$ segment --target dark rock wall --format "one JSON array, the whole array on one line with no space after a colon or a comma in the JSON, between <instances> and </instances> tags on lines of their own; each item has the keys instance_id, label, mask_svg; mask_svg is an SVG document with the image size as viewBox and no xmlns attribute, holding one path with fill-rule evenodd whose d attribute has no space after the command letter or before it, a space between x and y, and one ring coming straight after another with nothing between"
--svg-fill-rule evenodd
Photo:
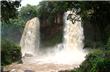
<instances>
[{"instance_id":1,"label":"dark rock wall","mask_svg":"<svg viewBox=\"0 0 110 72\"><path fill-rule=\"evenodd\" d=\"M85 39L84 40L85 48L91 47L94 48L99 45L102 44L101 38L101 34L98 26L94 26L94 24L92 24L89 22L85 22L83 25L84 33Z\"/></svg>"},{"instance_id":2,"label":"dark rock wall","mask_svg":"<svg viewBox=\"0 0 110 72\"><path fill-rule=\"evenodd\" d=\"M63 34L63 13L62 15L60 14L58 16L57 14L54 18L54 21L50 23L49 22L47 19L42 20L44 19L40 19L40 33L41 43L41 47L50 46L52 46L57 44L61 42L62 42Z\"/></svg>"},{"instance_id":3,"label":"dark rock wall","mask_svg":"<svg viewBox=\"0 0 110 72\"><path fill-rule=\"evenodd\" d=\"M84 28L84 36L85 36L84 43L85 44L85 48L98 48L98 47L103 47L105 45L106 42L105 41L107 41L110 35L110 24L105 25L105 27L103 27L103 30L100 30L100 26L98 24L95 23L94 25L93 23L90 23L89 19L88 21L83 22L83 28ZM104 40L106 40L104 41ZM104 39L105 38L105 39Z\"/></svg>"}]
</instances>

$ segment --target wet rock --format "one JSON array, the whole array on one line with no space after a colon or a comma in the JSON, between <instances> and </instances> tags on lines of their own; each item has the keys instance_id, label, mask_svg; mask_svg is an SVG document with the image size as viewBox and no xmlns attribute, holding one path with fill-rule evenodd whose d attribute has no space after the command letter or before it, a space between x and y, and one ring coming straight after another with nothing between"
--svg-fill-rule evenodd
<instances>
[{"instance_id":1,"label":"wet rock","mask_svg":"<svg viewBox=\"0 0 110 72\"><path fill-rule=\"evenodd\" d=\"M32 70L24 70L24 72L35 72Z\"/></svg>"},{"instance_id":2,"label":"wet rock","mask_svg":"<svg viewBox=\"0 0 110 72\"><path fill-rule=\"evenodd\" d=\"M32 57L34 55L26 53L25 52L25 56L28 57Z\"/></svg>"}]
</instances>

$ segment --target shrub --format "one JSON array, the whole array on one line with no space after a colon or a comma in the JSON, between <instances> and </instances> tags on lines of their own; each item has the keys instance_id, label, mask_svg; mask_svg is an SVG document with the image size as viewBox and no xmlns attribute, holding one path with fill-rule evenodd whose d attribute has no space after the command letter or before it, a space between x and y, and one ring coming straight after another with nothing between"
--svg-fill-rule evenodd
<instances>
[{"instance_id":1,"label":"shrub","mask_svg":"<svg viewBox=\"0 0 110 72\"><path fill-rule=\"evenodd\" d=\"M21 56L20 47L18 45L11 41L4 39L2 39L1 42L1 65L5 65L10 64L13 62L21 60Z\"/></svg>"},{"instance_id":2,"label":"shrub","mask_svg":"<svg viewBox=\"0 0 110 72\"><path fill-rule=\"evenodd\" d=\"M110 51L99 50L95 50L86 56L86 60L81 64L79 68L77 68L70 72L110 72L109 68L110 70L110 58L108 58L107 54L109 54L110 56Z\"/></svg>"},{"instance_id":3,"label":"shrub","mask_svg":"<svg viewBox=\"0 0 110 72\"><path fill-rule=\"evenodd\" d=\"M109 38L106 46L108 50L109 49L110 51L110 36Z\"/></svg>"}]
</instances>

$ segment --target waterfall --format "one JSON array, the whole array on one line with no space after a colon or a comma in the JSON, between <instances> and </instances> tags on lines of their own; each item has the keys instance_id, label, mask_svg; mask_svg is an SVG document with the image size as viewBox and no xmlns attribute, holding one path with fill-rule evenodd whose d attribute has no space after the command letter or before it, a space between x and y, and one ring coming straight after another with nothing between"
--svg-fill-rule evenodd
<instances>
[{"instance_id":1,"label":"waterfall","mask_svg":"<svg viewBox=\"0 0 110 72\"><path fill-rule=\"evenodd\" d=\"M83 44L84 46L83 42L84 38L83 29L81 22L81 18L80 15L76 15L76 13L71 11L67 11L64 15L64 36L63 41L62 43L57 45L52 48L48 48L51 49L53 49L53 53L48 50L47 49L48 53L47 54L39 50L39 53L40 52L44 54L40 55L35 55L36 53L34 52L38 52L38 50L35 49L39 49L39 38L40 40L39 36L40 32L39 34L39 23L38 18L35 18L31 20L26 23L26 27L25 27L21 41L21 42L20 46L21 44L22 53L23 57L25 54L31 54L35 56L31 57L27 59L25 58L23 62L26 63L38 63L36 64L40 63L44 64L48 63L57 64L70 64L68 65L73 64L78 65L82 63L85 59L86 53L84 49L83 48ZM67 21L68 15L69 15L71 14L71 17L75 19L71 21L70 20L69 18Z\"/></svg>"},{"instance_id":2,"label":"waterfall","mask_svg":"<svg viewBox=\"0 0 110 72\"><path fill-rule=\"evenodd\" d=\"M44 59L45 61L46 62L58 64L70 64L68 65L72 64L79 65L85 60L86 53L84 49L83 48L83 44L84 46L83 42L84 38L83 29L81 22L81 18L80 15L76 15L76 13L71 11L67 11L64 15L64 24L65 22L64 27L64 36L63 43L61 44L57 44L59 45L55 46L54 50L55 48L54 52L55 50L55 54L53 55L49 54L51 55L49 56ZM72 21L68 20L67 19L67 18L70 13L74 19L75 20L77 20L73 23Z\"/></svg>"},{"instance_id":3,"label":"waterfall","mask_svg":"<svg viewBox=\"0 0 110 72\"><path fill-rule=\"evenodd\" d=\"M81 17L80 16L75 14L74 12L70 11L69 11L65 13L64 20L65 23L64 26L65 24L64 29L64 45L66 49L72 49L76 50L80 48L80 49L83 48L84 43L83 45L84 36L83 33L83 28L81 22ZM73 23L71 22L73 21L67 20L67 16L70 14L72 14L72 17L75 19L73 20L77 20Z\"/></svg>"},{"instance_id":4,"label":"waterfall","mask_svg":"<svg viewBox=\"0 0 110 72\"><path fill-rule=\"evenodd\" d=\"M39 23L39 19L35 17L36 18L34 18L30 20L26 23L25 28L23 32L22 37L20 43L22 55L22 57L26 55L30 56L34 56L36 53L37 51L38 53L38 50L40 42L39 43L40 39L40 34L39 30L40 24Z\"/></svg>"},{"instance_id":5,"label":"waterfall","mask_svg":"<svg viewBox=\"0 0 110 72\"><path fill-rule=\"evenodd\" d=\"M76 13L71 11L67 11L64 15L64 24L65 22L64 27L64 37L62 45L63 45L63 50L57 53L55 57L56 57L55 60L56 58L58 63L67 64L81 64L85 59L86 53L84 49L83 48L84 44L83 43L84 38L83 29L81 21L81 19L80 15L76 15ZM71 17L75 20L74 23L68 19L67 19L69 14L73 15Z\"/></svg>"}]
</instances>

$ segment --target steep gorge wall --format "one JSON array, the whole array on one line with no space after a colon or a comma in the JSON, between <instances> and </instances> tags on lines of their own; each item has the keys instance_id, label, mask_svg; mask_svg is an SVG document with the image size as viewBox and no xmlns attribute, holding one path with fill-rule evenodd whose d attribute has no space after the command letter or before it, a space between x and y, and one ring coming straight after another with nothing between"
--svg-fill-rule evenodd
<instances>
[{"instance_id":1,"label":"steep gorge wall","mask_svg":"<svg viewBox=\"0 0 110 72\"><path fill-rule=\"evenodd\" d=\"M98 24L97 25L97 21L96 23L91 23L90 20L85 20L83 23L84 33L85 39L84 40L85 48L97 48L102 47L103 48L107 41L110 35L110 24L105 24L104 27L102 25ZM101 26L103 28L101 31Z\"/></svg>"},{"instance_id":2,"label":"steep gorge wall","mask_svg":"<svg viewBox=\"0 0 110 72\"><path fill-rule=\"evenodd\" d=\"M41 36L40 35L41 39L41 45L42 47L40 48L47 46L53 46L54 45L62 42L63 34L63 14L59 14L54 17L54 21L51 22L47 19L40 19L40 34Z\"/></svg>"},{"instance_id":3,"label":"steep gorge wall","mask_svg":"<svg viewBox=\"0 0 110 72\"><path fill-rule=\"evenodd\" d=\"M98 43L101 44L102 44L101 38L101 34L99 28L96 26L95 26L89 22L87 20L83 25L84 31L85 40L84 38L85 48L86 48L90 47L88 48L92 47L92 48L96 47L96 43L98 47Z\"/></svg>"}]
</instances>

